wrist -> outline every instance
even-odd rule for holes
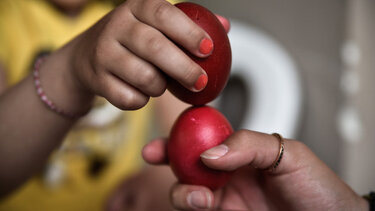
[[[78,116],[87,112],[91,108],[94,97],[94,95],[85,89],[83,85],[79,83],[79,81],[72,72],[72,66],[70,60],[70,55],[68,49],[62,48],[52,54],[46,58],[41,65],[39,70],[40,74],[40,82],[45,94],[58,108],[71,114],[77,114],[72,116]]]

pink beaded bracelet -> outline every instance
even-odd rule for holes
[[[47,108],[56,113],[66,118],[73,119],[77,119],[87,114],[89,112],[88,111],[80,113],[74,114],[70,112],[65,111],[62,109],[56,106],[56,104],[49,99],[45,93],[41,85],[40,76],[40,68],[43,63],[45,60],[46,56],[42,56],[37,59],[34,65],[33,73],[33,77],[36,90],[37,93],[43,103]]]

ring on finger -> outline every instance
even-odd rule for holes
[[[276,158],[273,163],[272,163],[270,167],[266,168],[266,170],[271,171],[271,172],[275,170],[279,165],[282,159],[284,152],[285,148],[284,143],[285,142],[283,138],[280,134],[276,133],[273,133],[272,136],[276,137],[279,141],[280,145],[279,146],[279,152]]]

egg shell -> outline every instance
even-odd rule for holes
[[[217,189],[225,185],[232,175],[232,172],[215,170],[208,167],[201,161],[200,155],[205,151],[220,144],[228,138],[233,133],[233,129],[227,119],[217,110],[208,106],[195,107],[195,106],[187,109],[181,114],[175,123],[171,131],[167,147],[168,156],[171,168],[178,179],[180,183],[196,185],[202,185],[208,187],[213,190]]]
[[[232,59],[230,43],[226,32],[220,21],[218,19],[211,11],[197,4],[188,2],[185,2],[174,5],[181,10],[199,26],[207,32],[213,41],[214,48],[210,56],[202,58],[193,55],[184,49],[182,48],[186,54],[206,71],[208,78],[208,82],[204,90],[200,92],[193,92],[184,87],[175,80],[169,78],[168,84],[168,88],[171,93],[181,100],[189,104],[196,105],[203,105],[208,103],[215,99],[221,92],[224,88],[229,78]]]

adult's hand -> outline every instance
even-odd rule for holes
[[[169,202],[169,190],[176,180],[170,169],[166,166],[149,166],[135,175],[122,181],[108,197],[104,210],[109,211],[122,211],[126,210],[137,211],[145,211],[156,210],[169,211],[174,210]]]
[[[208,150],[201,155],[202,161],[211,168],[226,171],[236,171],[229,183],[222,188],[213,192],[206,187],[182,184],[175,184],[171,191],[171,200],[174,207],[183,210],[200,210],[204,209],[231,210],[368,210],[368,203],[347,185],[312,152],[303,143],[293,140],[285,139],[285,152],[279,165],[273,172],[264,170],[272,165],[279,152],[279,142],[276,136],[244,130],[236,132],[221,145]],[[146,161],[152,164],[161,164],[167,162],[165,146],[165,140],[158,139],[151,142],[143,148],[143,156]]]

